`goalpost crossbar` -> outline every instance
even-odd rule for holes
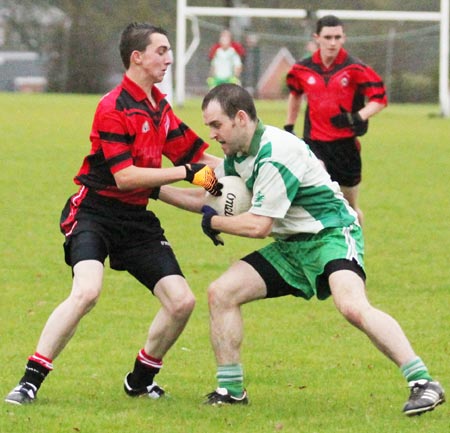
[[[200,35],[196,34],[189,48],[186,50],[186,22],[188,18],[194,22],[197,16],[234,17],[259,17],[304,19],[310,16],[310,11],[302,9],[251,8],[247,7],[211,7],[187,6],[187,0],[177,0],[177,30],[176,53],[176,103],[183,106],[185,98],[185,70],[192,53],[192,47],[198,46]],[[439,97],[441,114],[446,117],[450,117],[449,68],[449,0],[441,0],[440,12],[394,11],[373,11],[320,9],[313,12],[317,18],[331,14],[347,20],[374,20],[393,21],[440,22]]]

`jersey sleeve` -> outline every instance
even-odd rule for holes
[[[286,77],[286,84],[290,92],[291,93],[299,96],[303,94],[304,92],[301,82],[300,77],[300,70],[301,68],[299,64],[294,64],[292,68],[289,71]]]
[[[298,191],[299,183],[294,177],[290,177],[290,180],[284,178],[278,167],[274,164],[266,162],[260,171],[253,188],[252,206],[249,212],[259,215],[274,218],[283,218],[291,206],[293,199]]]
[[[189,127],[183,122],[170,110],[167,114],[167,119],[168,127],[166,141],[164,148],[163,153],[174,165],[180,165],[193,162],[197,162],[202,156],[205,151],[209,146]]]
[[[133,138],[127,129],[126,124],[121,113],[113,111],[111,112],[101,113],[96,116],[95,125],[91,137],[92,142],[98,141],[98,146],[103,153],[106,162],[110,170],[113,174],[133,164],[130,148]]]
[[[220,46],[220,44],[218,43],[214,43],[210,48],[208,52],[208,59],[211,60],[213,59],[217,50]]]
[[[370,101],[376,102],[380,104],[387,105],[387,94],[385,86],[381,77],[370,67],[366,65],[361,71],[358,78],[359,85],[361,93]]]
[[[259,215],[275,218],[283,218],[287,213],[299,191],[300,185],[300,179],[304,177],[305,164],[293,164],[293,162],[299,154],[293,148],[293,155],[286,158],[269,158],[262,156],[257,164],[256,170],[258,174],[253,185],[253,193],[252,206],[249,212]],[[295,173],[293,170],[295,166]]]

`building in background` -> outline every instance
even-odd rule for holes
[[[0,7],[0,91],[42,92],[47,90],[49,80],[48,76],[50,63],[55,54],[53,39],[55,34],[53,29],[57,26],[64,26],[67,21],[66,15],[59,8],[17,3],[8,6]]]
[[[0,91],[42,92],[46,90],[47,80],[43,64],[40,56],[37,52],[23,51],[0,51]]]

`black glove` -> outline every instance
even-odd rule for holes
[[[211,194],[215,196],[219,196],[222,194],[221,190],[224,186],[220,183],[219,183],[213,169],[206,165],[197,163],[184,165],[186,171],[186,175],[185,179],[194,185],[201,186],[207,191]]]
[[[357,137],[363,135],[367,132],[368,126],[368,120],[364,121],[361,117],[358,112],[352,113],[345,110],[344,108],[340,107],[341,113],[335,116],[331,117],[330,121],[335,127],[340,128],[351,128],[354,132]]]
[[[294,135],[296,135],[294,131],[294,125],[292,124],[288,124],[284,125],[284,130]]]
[[[152,190],[152,191],[149,196],[149,198],[155,200],[155,201],[158,200],[160,191],[160,187],[154,187]]]
[[[202,222],[201,223],[203,232],[212,240],[215,246],[224,245],[224,242],[220,236],[220,232],[211,228],[211,218],[216,215],[218,215],[216,211],[210,206],[204,205],[201,210],[203,214]]]

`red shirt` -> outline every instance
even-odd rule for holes
[[[236,41],[231,41],[231,48],[232,46],[243,61],[244,57],[245,59],[246,51],[243,45]],[[218,48],[222,47],[219,43],[215,43],[209,50],[208,55],[209,60],[213,59]]]
[[[288,73],[286,81],[290,92],[297,95],[307,94],[307,107],[305,117],[304,138],[321,141],[331,141],[354,136],[354,132],[349,128],[340,129],[331,124],[330,118],[340,113],[342,108],[347,111],[354,112],[362,108],[365,104],[366,99],[386,105],[387,99],[385,86],[380,76],[371,68],[341,49],[332,65],[327,69],[322,62],[319,50],[313,53],[312,57],[302,60],[295,64]]]
[[[97,107],[90,136],[91,144],[91,152],[84,160],[83,164],[74,180],[76,184],[86,186],[101,195],[117,199],[128,204],[146,205],[152,189],[142,188],[129,191],[120,191],[116,185],[113,174],[131,165],[139,167],[161,168],[163,154],[175,165],[198,161],[209,146],[175,115],[169,103],[164,99],[164,95],[154,86],[151,92],[156,102],[156,106],[152,105],[145,92],[125,75],[121,84],[103,97]]]

